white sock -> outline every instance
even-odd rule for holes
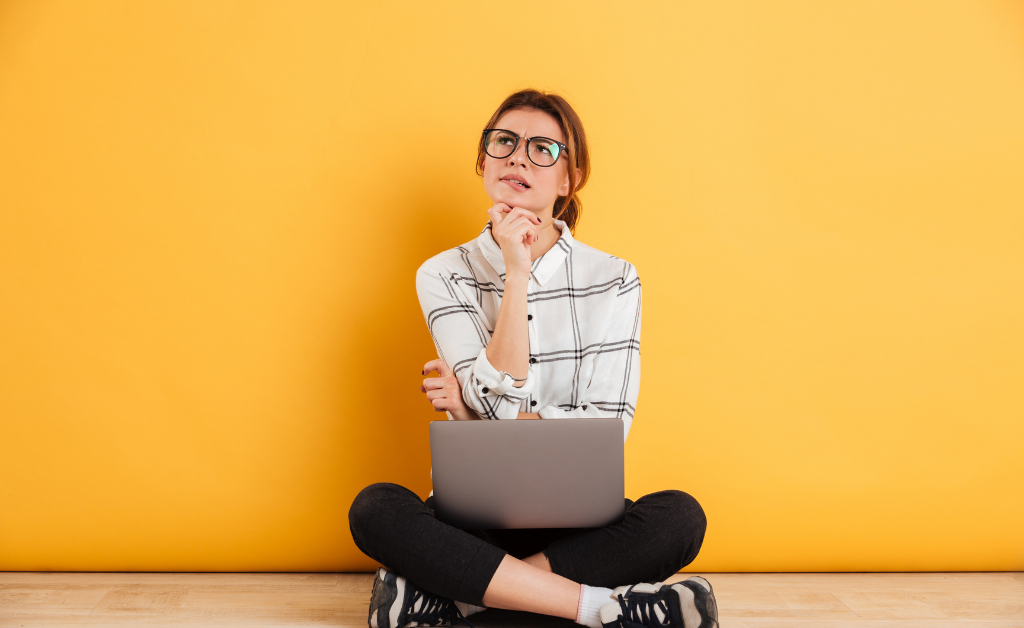
[[[611,602],[612,589],[585,585],[581,585],[580,599],[578,605],[576,622],[591,628],[602,628],[600,617],[600,608],[605,604]]]
[[[454,602],[464,617],[467,617],[473,614],[486,610],[486,607],[477,606],[462,602],[456,601]]]

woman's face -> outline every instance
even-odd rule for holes
[[[552,167],[539,167],[526,157],[526,140],[520,139],[515,151],[509,157],[498,159],[485,155],[483,165],[483,180],[486,193],[493,203],[505,203],[514,208],[524,208],[539,214],[550,214],[558,196],[568,195],[569,187],[566,154],[561,155]],[[532,138],[538,136],[549,138],[565,143],[566,139],[555,119],[547,113],[532,109],[514,109],[503,114],[493,127],[514,132],[520,137]]]

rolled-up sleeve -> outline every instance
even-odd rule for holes
[[[454,372],[459,381],[466,406],[485,419],[516,419],[525,401],[533,391],[535,378],[529,372],[524,386],[516,387],[511,377],[496,370],[486,357],[486,348],[493,331],[481,309],[471,296],[464,293],[460,284],[460,278],[428,260],[417,270],[416,281],[417,292],[422,310],[439,358],[443,359]]]
[[[628,434],[635,411],[639,393],[640,373],[640,343],[642,298],[640,281],[635,267],[629,263],[625,270],[617,294],[614,313],[611,318],[606,336],[594,361],[593,375],[575,407],[569,409],[548,404],[538,412],[542,419],[572,418],[622,418],[624,425],[624,441]]]

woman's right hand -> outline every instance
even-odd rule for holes
[[[448,411],[454,420],[472,420],[479,419],[478,415],[466,406],[462,396],[461,386],[457,378],[443,359],[439,358],[426,363],[422,371],[423,375],[436,371],[439,376],[425,379],[420,389],[431,403],[436,412]]]
[[[498,203],[488,210],[492,227],[492,236],[501,249],[506,267],[506,277],[513,276],[528,279],[531,269],[531,245],[539,239],[537,228],[541,223],[541,219],[532,212],[521,208],[514,208],[504,203]]]

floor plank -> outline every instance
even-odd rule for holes
[[[0,626],[102,626],[285,626],[308,625],[365,627],[366,611],[372,579],[371,574],[269,573],[116,573],[0,572]],[[854,628],[863,627],[979,628],[1024,627],[1024,573],[1013,573],[705,574],[714,587],[720,610],[722,628]],[[470,618],[480,628],[510,628],[515,626],[572,627],[574,622],[508,611],[488,610]],[[688,575],[679,574],[668,581],[680,580]]]

